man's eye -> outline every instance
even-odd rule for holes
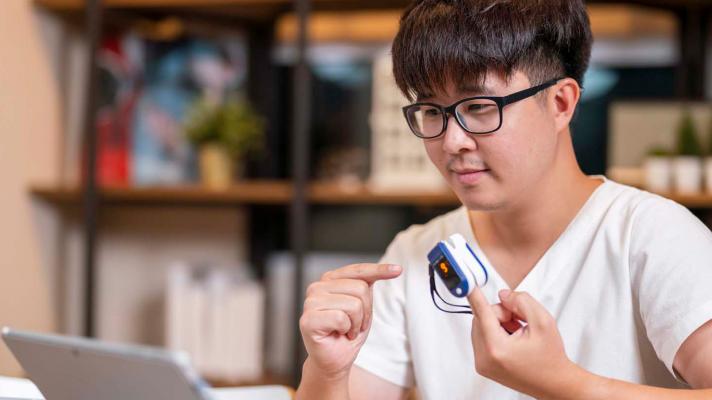
[[[492,106],[488,104],[469,104],[467,108],[468,112],[473,113],[482,112],[486,112]]]
[[[439,116],[440,114],[440,110],[432,108],[433,109],[428,109],[424,111],[425,115],[431,117]]]

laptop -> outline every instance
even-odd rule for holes
[[[83,338],[33,333],[2,328],[2,336],[7,346],[46,399],[53,400],[124,400],[128,399],[175,400],[215,400],[210,388],[191,367],[187,354],[142,346],[110,344]]]

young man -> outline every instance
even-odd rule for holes
[[[331,271],[309,287],[300,326],[309,356],[304,365],[298,399],[400,399],[416,385],[423,399],[520,399],[525,398],[598,399],[712,399],[712,375],[712,233],[684,207],[661,197],[598,177],[586,177],[576,165],[569,126],[579,98],[593,40],[583,0],[424,0],[414,2],[405,12],[393,47],[394,73],[401,90],[416,103],[405,109],[406,120],[464,206],[420,226],[413,226],[397,236],[379,264],[350,265]],[[437,309],[430,298],[427,253],[435,244],[454,233],[461,233],[480,251],[490,275],[489,283],[468,297],[474,316],[446,313]]]

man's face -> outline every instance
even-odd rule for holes
[[[453,116],[449,117],[446,131],[439,138],[423,140],[429,157],[467,208],[473,210],[502,210],[524,201],[554,164],[558,139],[551,109],[549,92],[541,92],[539,95],[505,106],[502,113],[503,119],[501,128],[492,134],[484,135],[474,135],[462,130]],[[482,95],[495,96],[505,96],[532,86],[526,75],[517,71],[508,82],[495,74],[489,74],[485,82],[484,93],[458,89],[452,84],[448,85],[447,92],[418,100],[432,102],[446,106],[466,97]]]

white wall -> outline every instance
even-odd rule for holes
[[[645,157],[651,148],[662,147],[671,151],[675,151],[677,132],[684,110],[689,109],[696,127],[699,140],[704,148],[708,148],[708,139],[707,134],[710,130],[709,124],[712,119],[709,104],[703,103],[661,102],[620,102],[610,105],[608,155],[609,167],[638,167],[642,165]]]
[[[28,191],[30,183],[56,181],[59,163],[57,155],[60,121],[58,107],[58,91],[52,75],[49,52],[45,49],[31,0],[5,0],[0,7],[0,53],[2,57],[0,64],[0,222],[0,324],[29,329],[47,331],[55,329],[55,321],[51,306],[53,295],[51,259],[53,233],[56,221],[51,211],[31,201]],[[0,344],[0,375],[20,374],[20,370],[3,344]]]

